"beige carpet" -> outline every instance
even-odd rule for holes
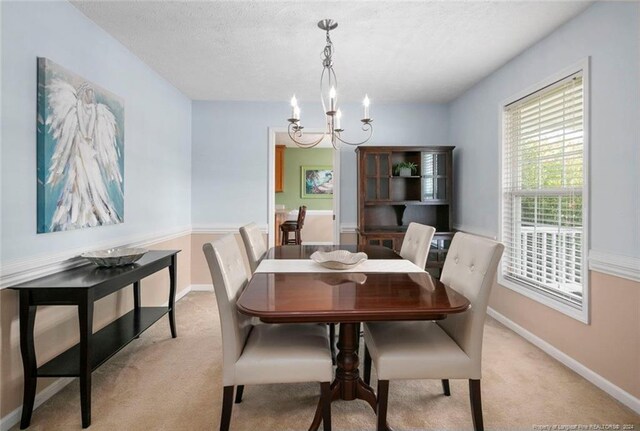
[[[93,405],[91,430],[145,430],[218,430],[221,404],[221,339],[217,309],[212,292],[193,292],[177,303],[178,339],[170,339],[167,318],[163,319],[109,361],[93,374]],[[485,425],[487,429],[532,430],[535,425],[620,424],[630,424],[640,431],[640,417],[579,376],[495,321],[488,320],[485,332],[482,390]],[[472,429],[466,381],[452,380],[451,385],[452,397],[443,397],[439,381],[390,382],[389,424],[397,430],[461,430]],[[298,384],[251,386],[245,388],[244,401],[234,407],[231,430],[306,430],[311,421],[319,393],[319,384]],[[34,412],[30,430],[81,430],[78,384],[76,380]],[[375,415],[363,401],[338,401],[332,407],[334,430],[375,430]]]

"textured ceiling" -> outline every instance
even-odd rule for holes
[[[341,101],[360,101],[366,92],[374,102],[448,102],[529,46],[587,7],[590,2],[569,1],[507,2],[384,1],[299,1],[295,2],[259,1],[154,2],[140,1],[73,1],[74,5],[189,97],[198,100],[253,100],[276,101],[288,100],[293,92],[302,100],[317,100],[321,68],[320,55],[325,43],[324,33],[315,26],[318,20],[330,17],[340,23],[332,35],[335,50],[334,61]]]

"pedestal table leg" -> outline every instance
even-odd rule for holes
[[[376,413],[377,409],[377,401],[376,396],[372,388],[363,382],[359,375],[359,360],[357,352],[360,327],[359,323],[340,323],[339,340],[337,346],[339,350],[337,357],[337,366],[335,379],[331,386],[332,394],[332,401],[337,399],[348,400],[360,399],[366,401]],[[311,431],[317,431],[321,422],[322,410],[321,402],[319,402],[314,419],[309,429]]]

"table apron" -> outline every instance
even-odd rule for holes
[[[420,314],[401,316],[382,316],[378,314],[374,315],[350,316],[314,316],[310,315],[288,316],[279,317],[273,316],[258,316],[262,322],[275,324],[280,323],[354,323],[380,321],[406,321],[429,320],[442,320],[446,318],[447,314],[439,313],[441,314],[430,314],[428,315]]]

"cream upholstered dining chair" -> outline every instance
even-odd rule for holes
[[[431,244],[435,231],[434,227],[412,222],[409,225],[403,240],[400,252],[400,256],[412,262],[419,267],[424,269],[426,265],[427,259]]]
[[[449,379],[468,379],[473,423],[475,430],[483,430],[480,383],[481,375],[481,357],[483,334],[487,305],[496,270],[504,248],[501,243],[460,232],[453,237],[442,271],[441,281],[469,299],[471,306],[466,312],[452,315],[441,321],[392,322],[366,323],[363,328],[366,345],[365,360],[365,378],[368,377],[367,363],[373,362],[378,379],[378,429],[386,429],[386,421],[389,380],[424,379],[442,379],[445,395],[449,396]]]
[[[289,324],[285,325],[267,324],[252,326],[250,317],[239,313],[235,303],[248,282],[240,249],[233,235],[228,235],[220,239],[203,245],[203,250],[210,269],[220,316],[223,347],[223,401],[220,430],[225,431],[229,429],[233,402],[234,387],[238,385],[235,403],[241,402],[244,385],[255,384],[290,383],[316,381],[321,383],[322,417],[324,431],[331,430],[330,383],[333,372],[328,340],[325,327],[318,325]]]
[[[435,228],[431,226],[420,224],[415,222],[411,222],[404,237],[400,252],[401,257],[412,262],[417,266],[423,269],[425,268],[432,240],[435,232]],[[331,330],[332,338],[335,331],[334,324],[332,324]],[[333,343],[332,345],[332,354],[333,352]]]
[[[263,238],[263,234],[255,223],[251,223],[240,228],[240,233],[245,247],[251,270],[252,275],[267,252],[267,246]]]

